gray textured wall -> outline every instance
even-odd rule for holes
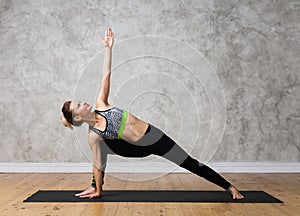
[[[108,25],[115,31],[115,48],[113,54],[113,67],[111,101],[116,105],[127,109],[136,115],[161,127],[195,157],[199,159],[215,161],[263,161],[294,162],[299,161],[300,135],[300,25],[300,1],[273,1],[269,0],[245,1],[226,0],[214,1],[185,0],[181,1],[112,1],[0,0],[0,84],[1,95],[0,114],[0,162],[86,162],[85,153],[89,154],[88,145],[85,141],[86,128],[77,129],[74,134],[61,125],[59,120],[61,106],[64,101],[73,97],[93,103],[100,77],[96,68],[101,68],[102,46],[98,39],[104,32]],[[161,35],[162,40],[145,37],[135,43],[133,36]],[[189,52],[180,42],[190,45],[202,54],[202,58],[196,57],[191,48]],[[168,60],[168,53],[185,62]],[[199,132],[196,146],[192,145],[195,131]],[[154,54],[133,59],[128,58],[144,54]],[[213,137],[220,138],[220,144],[217,139],[213,143]],[[209,149],[203,155],[203,148]],[[190,71],[188,67],[196,67]]]

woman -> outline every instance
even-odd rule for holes
[[[78,101],[68,101],[64,103],[62,110],[63,115],[62,120],[66,127],[73,128],[72,126],[79,126],[83,123],[89,124],[88,140],[93,156],[93,180],[92,187],[76,195],[82,198],[93,198],[101,196],[106,156],[109,151],[125,157],[144,157],[152,154],[161,156],[198,175],[232,193],[233,199],[240,199],[244,198],[237,189],[212,169],[192,158],[178,145],[168,136],[163,132],[151,124],[141,120],[125,110],[112,106],[108,101],[110,86],[112,48],[114,41],[114,35],[111,28],[107,28],[104,40],[100,38],[105,47],[101,86],[96,101],[96,110],[92,112],[92,106],[86,103]]]

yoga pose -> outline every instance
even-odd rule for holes
[[[112,48],[114,40],[114,35],[111,28],[106,28],[105,39],[99,38],[105,47],[104,58],[102,69],[102,80],[98,95],[96,99],[96,106],[94,111],[92,111],[92,106],[84,102],[76,101],[69,101],[65,102],[62,108],[62,120],[65,126],[73,129],[73,126],[79,126],[86,122],[89,126],[88,140],[93,156],[93,178],[91,187],[76,195],[82,198],[93,198],[101,196],[105,168],[106,164],[107,154],[115,154],[127,157],[145,157],[152,154],[163,157],[171,161],[197,175],[231,192],[233,199],[241,199],[245,197],[234,186],[213,170],[190,156],[173,140],[157,127],[138,118],[125,110],[112,106],[108,101],[110,86]]]

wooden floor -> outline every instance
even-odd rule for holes
[[[14,215],[31,216],[36,215],[53,216],[60,215],[64,216],[89,215],[121,215],[119,216],[133,215],[144,216],[142,215],[161,216],[168,215],[172,216],[181,215],[185,215],[189,216],[196,215],[253,215],[257,216],[266,215],[300,215],[300,173],[288,174],[234,174],[226,173],[221,175],[238,187],[241,190],[262,190],[270,194],[283,201],[285,203],[270,204],[236,203],[131,203],[133,202],[124,203],[25,203],[21,202],[32,194],[41,189],[58,190],[62,189],[69,190],[79,190],[84,189],[89,186],[91,175],[86,173],[80,174],[71,174],[67,173],[59,174],[8,174],[4,173],[0,175],[0,215],[16,216]],[[149,181],[126,181],[107,174],[105,178],[105,184],[104,189],[115,190],[127,189],[128,190],[140,189],[147,190],[156,190],[160,189],[173,190],[222,190],[222,189],[193,174],[177,174],[169,174],[157,179]],[[130,175],[131,180],[133,174],[121,174],[123,179]]]

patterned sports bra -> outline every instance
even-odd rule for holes
[[[110,139],[120,139],[122,138],[122,134],[124,130],[126,121],[128,114],[128,112],[119,108],[115,107],[110,108],[104,111],[96,110],[94,112],[102,116],[106,119],[106,127],[104,131],[95,128],[90,126],[89,128],[103,138]]]

